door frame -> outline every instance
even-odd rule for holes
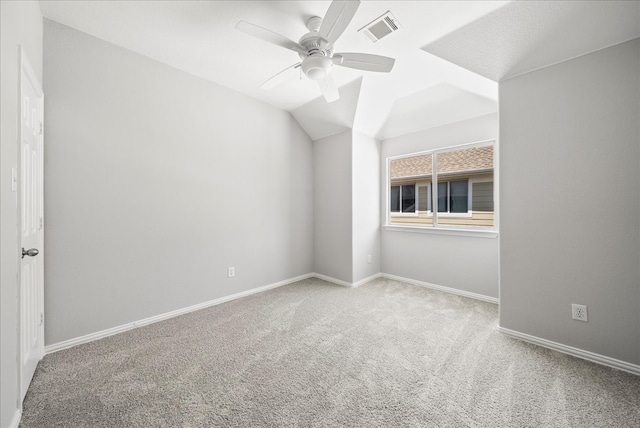
[[[24,72],[36,91],[39,98],[39,108],[41,112],[40,121],[41,125],[39,138],[42,152],[38,167],[41,173],[40,178],[42,180],[41,191],[39,196],[42,209],[41,216],[41,226],[38,239],[38,248],[40,252],[37,257],[41,257],[41,267],[40,275],[42,285],[38,287],[38,304],[41,315],[41,322],[38,327],[41,340],[38,349],[39,360],[43,358],[44,354],[44,183],[44,93],[40,82],[22,46],[18,44],[19,56],[18,85],[18,127],[17,131],[18,137],[17,141],[18,149],[17,175],[19,182],[17,188],[17,232],[18,240],[17,255],[19,267],[17,277],[18,281],[17,285],[18,339],[17,365],[18,369],[17,387],[18,391],[19,409],[22,409],[22,402],[27,390],[23,390],[22,382],[23,372],[23,338],[22,303],[21,299],[22,293],[22,271],[21,252],[23,244],[22,239],[22,171],[22,116],[23,102],[22,82]]]

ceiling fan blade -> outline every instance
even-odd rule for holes
[[[331,4],[324,17],[319,31],[319,35],[321,39],[320,47],[323,48],[333,45],[348,26],[353,18],[360,4],[360,0],[334,0]]]
[[[370,54],[360,53],[336,53],[332,58],[333,64],[345,67],[363,70],[379,72],[390,72],[394,65],[396,59],[388,57]]]
[[[328,103],[336,101],[340,98],[338,90],[332,76],[329,74],[323,79],[318,80],[319,85],[323,95]]]
[[[240,31],[265,41],[296,52],[306,54],[306,50],[300,45],[284,36],[262,27],[245,21],[239,21],[235,28]]]
[[[302,64],[299,62],[285,69],[273,76],[269,79],[261,84],[259,88],[266,90],[271,89],[276,86],[282,83],[286,80],[293,74],[292,72],[299,68]]]

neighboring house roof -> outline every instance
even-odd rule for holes
[[[438,165],[438,174],[469,173],[492,170],[493,168],[493,145],[476,147],[459,150],[438,153],[437,161]],[[427,154],[391,160],[390,165],[390,178],[395,179],[417,177],[427,177],[432,175],[432,154]]]

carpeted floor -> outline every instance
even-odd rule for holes
[[[45,356],[38,368],[25,401],[21,427],[499,427],[640,427],[640,377],[508,338],[496,331],[498,309],[495,305],[380,278],[353,290],[315,279],[309,279]]]

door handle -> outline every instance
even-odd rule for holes
[[[28,249],[30,250],[24,250],[26,249],[22,248],[22,258],[24,258],[26,254],[26,256],[28,256],[33,257],[39,254],[39,250],[34,248]]]

